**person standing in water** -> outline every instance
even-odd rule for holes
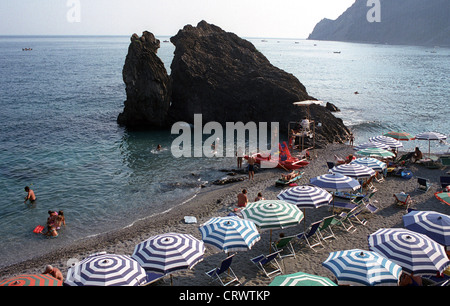
[[[26,193],[27,191],[27,196],[25,198],[24,204],[25,203],[29,200],[32,205],[36,200],[36,197],[34,191],[32,190],[27,186],[24,189]]]

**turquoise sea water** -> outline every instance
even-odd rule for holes
[[[167,149],[175,137],[168,132],[130,132],[116,124],[117,115],[123,110],[125,91],[121,73],[129,43],[129,37],[0,37],[0,250],[1,266],[17,262],[87,237],[129,225],[136,220],[152,214],[163,213],[193,196],[201,183],[223,176],[219,169],[235,167],[234,159],[174,159],[168,149],[158,152],[154,150],[158,143]],[[343,110],[337,114],[356,134],[356,143],[366,142],[368,137],[378,135],[391,129],[408,131],[412,134],[430,130],[449,134],[449,101],[450,49],[308,41],[304,40],[248,39],[275,65],[293,74],[304,84],[311,95],[321,100],[332,102]],[[36,225],[45,223],[48,209],[64,210],[68,225],[57,239],[46,239],[31,232]],[[174,49],[172,43],[162,43],[169,37],[159,37],[162,46],[158,52],[169,72]],[[25,185],[31,186],[39,198],[34,205],[23,203]],[[433,152],[446,152],[449,146],[432,142]],[[415,141],[405,144],[406,150],[418,145],[428,150],[428,143]],[[33,51],[21,51],[31,47]]]

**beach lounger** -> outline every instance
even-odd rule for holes
[[[448,185],[450,185],[450,176],[440,176],[440,183],[443,190],[445,190]]]
[[[412,200],[410,195],[405,193],[397,193],[393,195],[393,196],[395,200],[395,204],[399,205],[400,206],[405,207],[407,210],[412,203]]]
[[[254,258],[250,259],[252,263],[256,265],[267,277],[271,277],[275,275],[283,273],[281,267],[276,259],[279,255],[279,253],[283,250],[279,250],[266,256],[267,255],[260,255]],[[271,268],[270,272],[269,268]]]
[[[428,179],[418,177],[417,180],[417,181],[419,185],[418,190],[421,191],[425,192],[429,190],[431,186],[431,184]]]
[[[441,156],[440,159],[441,162],[444,167],[445,168],[449,166],[450,166],[450,156],[446,156],[448,155],[444,156]]]
[[[316,246],[320,246],[325,247],[323,246],[321,237],[319,233],[319,228],[322,222],[322,220],[321,220],[311,224],[308,230],[304,232],[302,232],[296,235],[299,240],[300,243],[306,243],[310,248],[316,252],[315,248]]]
[[[356,228],[350,219],[361,212],[361,208],[358,206],[348,212],[343,212],[337,216],[334,217],[332,223],[334,225],[339,225],[343,227],[345,231],[349,232],[353,232],[356,231]]]
[[[223,286],[227,286],[233,284],[237,286],[241,284],[231,267],[232,260],[235,255],[236,254],[233,254],[224,259],[221,263],[220,266],[213,269],[207,272],[206,271],[206,275],[210,277],[213,281],[217,281]]]
[[[326,217],[323,219],[322,220],[319,228],[319,232],[320,238],[324,241],[325,241],[332,238],[337,239],[337,238],[332,230],[332,222],[334,218],[334,214],[333,216]]]
[[[285,237],[281,238],[276,242],[272,242],[272,247],[275,251],[279,251],[286,250],[285,254],[282,255],[280,251],[279,255],[282,260],[283,258],[293,256],[295,259],[295,252],[291,242],[293,238],[297,237],[295,236],[288,236],[290,237]]]
[[[332,201],[332,202],[327,205],[334,207],[333,208],[343,209],[350,210],[351,210],[357,207],[359,205],[351,202],[352,201],[346,202],[336,201]]]
[[[327,162],[327,166],[329,170],[333,169],[335,167],[335,163],[333,162]]]

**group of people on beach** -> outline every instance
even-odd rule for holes
[[[47,219],[46,230],[46,232],[41,232],[41,234],[54,238],[58,237],[59,234],[58,234],[57,230],[60,230],[63,225],[65,226],[66,225],[64,213],[62,210],[58,211],[59,212],[49,210],[48,212],[49,216]]]
[[[57,231],[61,229],[61,226],[66,225],[64,213],[62,210],[56,211],[49,210],[48,212],[49,216],[47,219],[46,227],[46,231],[44,233],[44,230],[40,233],[46,236],[50,237],[55,238],[59,235]],[[27,194],[27,195],[24,202],[25,204],[28,200],[32,204],[34,204],[36,200],[36,196],[34,191],[28,186],[27,185],[24,189]]]
[[[246,189],[243,189],[242,192],[237,195],[237,206],[241,208],[242,208],[246,207],[249,201],[248,198],[247,193],[248,193]],[[261,200],[265,200],[261,192],[258,192],[257,196],[254,200],[254,202],[260,201]]]

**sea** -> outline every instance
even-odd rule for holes
[[[26,260],[103,233],[131,225],[138,220],[167,212],[189,201],[201,190],[201,186],[226,175],[221,170],[236,167],[234,158],[174,158],[170,150],[171,144],[178,135],[173,135],[168,131],[130,131],[116,123],[117,115],[123,111],[123,103],[126,99],[122,70],[130,41],[128,36],[0,36],[0,267]],[[402,46],[269,38],[248,38],[274,65],[296,76],[306,87],[309,94],[317,99],[335,104],[341,111],[336,114],[354,132],[356,144],[367,142],[369,137],[381,135],[391,130],[406,131],[412,135],[427,131],[436,131],[448,135],[450,131],[449,115],[450,97],[450,48]],[[49,210],[64,210],[67,225],[56,240],[32,233],[35,227],[46,222]],[[169,73],[174,49],[168,37],[160,36],[161,46],[158,53]],[[429,142],[415,140],[404,143],[403,151],[413,150],[416,145],[427,153]],[[24,203],[24,186],[29,186],[38,195],[35,204]],[[448,143],[430,142],[432,153],[446,153],[450,149]],[[158,143],[163,147],[161,151],[156,150]]]

